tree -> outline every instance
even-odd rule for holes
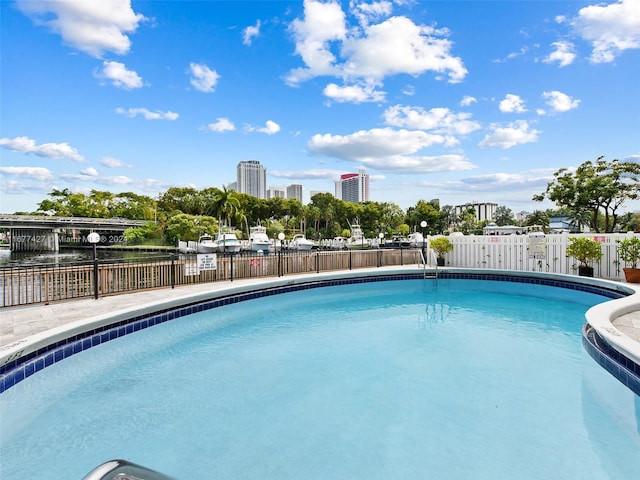
[[[171,217],[168,221],[165,236],[169,244],[177,244],[178,240],[187,241],[196,241],[203,234],[214,234],[218,229],[218,223],[215,218],[207,216],[197,216],[181,213]]]
[[[554,173],[554,180],[548,184],[545,192],[534,196],[532,200],[541,201],[547,198],[553,201],[560,207],[566,207],[571,211],[574,218],[581,218],[585,212],[590,213],[590,226],[596,233],[601,231],[598,221],[599,214],[604,214],[604,232],[612,232],[616,224],[619,209],[626,200],[637,199],[640,195],[640,164],[632,162],[620,162],[617,158],[608,163],[601,155],[595,162],[589,161],[583,163],[573,172],[566,168],[562,168]]]
[[[549,225],[549,216],[547,212],[540,210],[535,210],[534,212],[528,215],[524,223],[528,226],[538,225],[546,229]]]
[[[443,216],[441,211],[437,202],[428,202],[420,199],[414,207],[409,207],[406,214],[407,223],[412,226],[418,231],[422,231],[421,222],[425,220],[427,224],[425,234],[434,233],[439,233],[442,231],[443,221]]]
[[[495,223],[500,226],[508,225],[512,225],[515,221],[514,214],[513,216],[513,211],[505,206],[498,206],[495,213],[494,218]]]
[[[239,207],[239,201],[236,196],[236,192],[232,190],[228,190],[224,185],[220,191],[219,189],[214,196],[215,202],[215,210],[218,217],[222,219],[227,226],[230,226],[230,220],[237,214]]]

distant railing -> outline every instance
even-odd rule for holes
[[[278,251],[265,255],[243,254],[231,255],[217,254],[215,269],[199,268],[197,255],[177,255],[161,258],[140,258],[132,260],[108,261],[88,262],[66,265],[44,265],[1,269],[0,274],[0,304],[5,307],[80,298],[103,296],[146,289],[241,279],[292,275],[304,273],[404,265],[422,265],[426,263],[435,265],[434,256],[427,237],[423,254],[422,248],[351,250],[314,250],[310,252]],[[632,234],[613,234],[549,235],[544,236],[510,235],[449,236],[455,248],[445,255],[445,267],[478,268],[500,270],[531,271],[564,274],[577,274],[577,262],[565,254],[571,237],[590,237],[601,243],[603,255],[601,260],[593,264],[595,277],[624,281],[623,264],[619,259],[617,242]]]
[[[215,254],[215,269],[210,263],[202,268],[198,255],[175,255],[158,259],[158,257],[101,261],[96,261],[97,269],[93,261],[64,265],[38,265],[0,269],[0,285],[1,305],[5,307],[102,296],[147,289],[166,288],[184,285],[252,278],[283,276],[304,273],[400,265],[421,264],[421,250],[411,249],[372,249],[353,251],[320,251],[302,252],[280,251],[266,255],[241,254],[235,255]]]

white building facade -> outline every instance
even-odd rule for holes
[[[301,184],[292,184],[288,186],[287,185],[286,194],[286,198],[296,199],[300,202],[302,203],[303,187]]]
[[[355,203],[360,203],[369,201],[369,176],[364,169],[360,169],[358,173],[343,174],[338,181],[335,182],[335,195],[338,199]]]
[[[265,199],[266,197],[266,168],[261,165],[259,161],[250,161],[242,161],[237,164],[237,192],[251,195],[258,198]]]
[[[462,205],[458,205],[454,207],[454,212],[456,216],[459,216],[470,208],[472,208],[475,212],[477,221],[490,221],[494,219],[498,205],[495,203],[478,203],[474,202]]]

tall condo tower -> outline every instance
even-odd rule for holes
[[[287,186],[286,191],[286,197],[289,198],[296,199],[300,202],[302,203],[303,188],[301,184],[292,184]]]
[[[360,169],[358,173],[341,174],[340,180],[335,182],[335,196],[341,200],[356,203],[365,202],[369,200],[369,176],[364,169]]]
[[[238,192],[247,194],[262,199],[266,199],[266,169],[257,161],[252,160],[250,161],[242,161],[237,164],[237,184]]]

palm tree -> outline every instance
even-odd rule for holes
[[[215,195],[215,209],[219,219],[221,216],[224,221],[225,225],[229,226],[229,222],[237,213],[240,205],[238,200],[235,195],[235,191],[229,190],[224,186]]]

